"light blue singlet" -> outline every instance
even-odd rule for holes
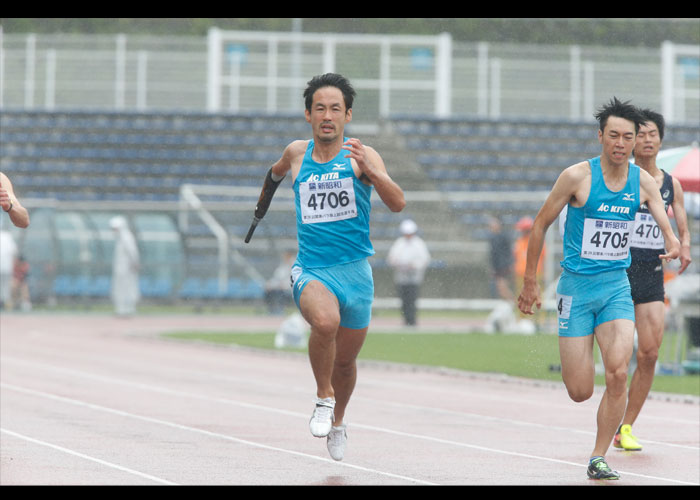
[[[327,163],[318,163],[312,159],[314,141],[310,140],[301,166],[293,186],[295,197],[297,224],[297,234],[299,250],[297,261],[303,268],[327,267],[364,259],[375,254],[370,239],[369,219],[371,207],[370,199],[372,188],[358,179],[353,170],[350,159],[345,157],[347,151],[342,149],[334,159]]]
[[[630,238],[639,204],[640,191],[639,180],[639,167],[629,162],[627,180],[622,190],[616,192],[610,191],[605,184],[599,157],[589,160],[591,171],[591,189],[586,204],[579,208],[568,205],[564,234],[564,258],[561,264],[564,269],[557,285],[558,332],[560,336],[577,337],[591,335],[600,324],[614,320],[623,319],[634,321],[634,311],[626,269],[631,264]]]
[[[635,215],[639,207],[640,189],[640,168],[629,162],[627,181],[623,189],[617,192],[610,191],[605,184],[599,156],[589,160],[591,172],[591,187],[587,202],[583,207],[568,206],[564,235],[564,258],[561,263],[563,269],[580,274],[595,274],[600,272],[629,267],[631,261],[630,246],[630,233],[634,226]]]
[[[352,329],[364,329],[370,324],[374,289],[372,271],[367,258],[375,253],[369,235],[370,200],[372,187],[364,184],[356,177],[349,158],[345,158],[346,150],[342,149],[334,159],[321,165],[312,159],[314,141],[310,140],[299,172],[294,183],[297,224],[298,254],[291,273],[292,292],[296,305],[301,310],[301,295],[308,282],[319,281],[338,298],[340,326]]]

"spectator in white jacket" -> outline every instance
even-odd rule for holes
[[[387,261],[394,271],[394,278],[398,293],[402,303],[402,313],[405,325],[410,326],[416,325],[416,319],[417,311],[416,304],[426,271],[431,259],[427,246],[423,240],[417,234],[418,228],[414,221],[407,219],[402,222],[400,226],[401,236],[394,242],[388,254]]]
[[[110,225],[115,235],[115,241],[111,293],[116,315],[127,318],[135,313],[137,304],[140,299],[139,275],[140,265],[139,252],[135,237],[130,230],[125,218],[120,216],[110,219]]]

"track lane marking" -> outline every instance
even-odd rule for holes
[[[174,395],[180,397],[186,397],[271,412],[287,416],[308,418],[308,415],[297,412],[224,398],[200,395],[122,379],[68,368],[54,366],[39,362],[29,361],[3,356],[3,360],[82,377],[97,381],[129,386],[144,390]],[[401,402],[395,402],[375,399],[357,395],[354,399],[424,411],[428,411],[503,423],[572,433],[595,437],[596,432],[564,427],[480,414],[429,407]],[[661,445],[676,448],[687,449],[693,451],[700,451],[700,447],[667,442],[644,440],[649,444]],[[249,384],[256,381],[244,380]],[[199,370],[193,373],[200,375]],[[353,426],[360,425],[353,422]],[[191,373],[190,369],[184,371]]]
[[[319,460],[359,469],[423,484],[435,484],[428,482],[408,477],[353,465],[346,462],[334,462],[329,459],[294,451],[262,444],[247,440],[154,418],[134,414],[120,410],[44,392],[4,383],[0,383],[0,387],[20,392],[128,417],[199,433],[261,448]],[[581,464],[553,458],[488,447],[439,438],[363,424],[352,423],[353,427],[447,445],[456,446],[499,454],[580,467],[587,467]],[[280,413],[290,416],[309,418],[306,414],[272,408],[254,404],[238,402],[224,398],[214,398],[138,383],[127,382],[122,380],[109,377],[97,376],[79,372],[86,377],[131,386],[162,393],[235,405],[264,411]],[[618,471],[623,474],[639,477],[678,484],[693,485],[699,484],[680,480],[660,477],[624,471]]]
[[[79,400],[5,383],[0,383],[0,387],[25,394],[95,410],[168,427],[200,434],[215,438],[221,439],[271,451],[279,452],[349,468],[361,471],[402,480],[412,483],[427,485],[437,485],[434,483],[419,479],[342,462],[337,462],[331,459],[296,451],[268,445],[228,435],[205,430],[160,419],[136,414]]]
[[[96,463],[125,472],[165,485],[177,485],[167,480],[107,461],[78,452],[67,448],[21,434],[4,428],[0,428],[1,433],[35,444],[46,447]]]

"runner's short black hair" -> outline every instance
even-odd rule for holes
[[[614,116],[632,121],[635,126],[635,133],[638,133],[640,125],[646,121],[637,107],[633,106],[629,101],[622,102],[615,97],[613,97],[609,103],[601,107],[594,116],[598,120],[600,131],[603,132],[608,120],[610,116]]]
[[[665,119],[661,114],[654,111],[650,109],[643,109],[639,111],[644,119],[644,123],[653,122],[657,127],[659,132],[659,136],[662,141],[664,136],[665,130]]]
[[[305,99],[305,104],[306,110],[310,111],[314,94],[318,89],[329,86],[338,88],[343,95],[346,107],[346,111],[352,108],[353,103],[356,93],[348,79],[339,74],[333,73],[326,73],[326,74],[315,76],[309,81],[303,95]]]

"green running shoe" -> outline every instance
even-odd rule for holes
[[[620,474],[610,468],[603,457],[593,457],[590,462],[587,470],[587,474],[590,479],[607,480],[616,480],[620,478]]]

